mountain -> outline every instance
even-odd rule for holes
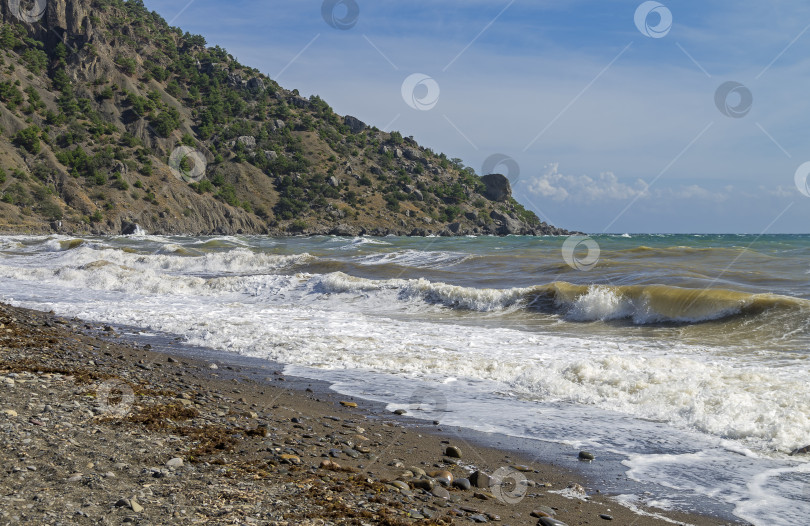
[[[138,0],[37,0],[33,2],[1,1],[0,5],[0,231],[114,234],[133,232],[137,225],[153,234],[307,234],[372,235],[563,234],[567,232],[546,224],[512,198],[508,179],[495,173],[481,178],[461,162],[418,145],[412,138],[375,129],[350,116],[339,116],[319,97],[302,98],[296,90],[289,91],[255,69],[240,64],[221,47],[206,47],[205,38],[172,27]]]

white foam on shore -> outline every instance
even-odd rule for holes
[[[192,275],[197,272],[232,272],[257,263],[266,268],[283,268],[311,256],[282,256],[254,253],[241,249],[194,258],[137,254],[81,246],[63,253],[49,254],[35,266],[15,265],[20,259],[0,263],[1,292],[4,298],[29,302],[43,296],[78,315],[102,321],[149,327],[186,336],[193,343],[270,358],[285,363],[381,371],[394,374],[449,375],[500,382],[504,389],[529,399],[587,404],[729,439],[755,450],[787,451],[804,446],[810,433],[810,372],[797,367],[742,366],[698,347],[680,344],[655,348],[647,342],[624,341],[618,353],[614,344],[593,338],[528,333],[503,327],[490,329],[431,322],[424,312],[421,321],[396,319],[402,308],[401,300],[430,301],[483,312],[519,304],[527,289],[473,289],[419,280],[367,280],[338,273],[294,276],[281,274],[237,275],[208,278]],[[61,299],[70,290],[72,298],[82,294],[81,310]],[[365,296],[342,297],[346,291]]]

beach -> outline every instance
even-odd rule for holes
[[[728,521],[655,510],[662,518],[635,514],[594,490],[570,468],[533,462],[528,454],[485,447],[474,435],[390,413],[379,405],[337,395],[321,383],[286,377],[275,369],[258,370],[190,358],[186,353],[164,354],[124,341],[115,328],[4,305],[0,307],[0,453],[4,475],[0,481],[0,523],[149,524],[464,524],[469,523],[536,524],[545,512],[570,526],[590,524],[671,524],[718,525]],[[500,470],[507,478],[468,490],[440,484],[418,473],[447,471],[460,480],[479,470],[491,475]],[[448,447],[458,448],[461,458],[446,457]]]
[[[807,517],[810,465],[807,454],[790,454],[810,443],[810,373],[805,369],[810,331],[810,294],[805,277],[810,240],[807,236],[594,236],[602,252],[596,265],[586,271],[567,264],[561,252],[565,237],[455,238],[344,238],[329,236],[292,238],[159,236],[141,235],[112,237],[12,236],[0,237],[0,303],[53,313],[78,325],[112,329],[91,334],[193,361],[198,367],[150,381],[156,391],[191,374],[214,381],[235,376],[228,366],[238,369],[245,385],[297,386],[302,395],[332,401],[329,410],[355,412],[338,404],[345,400],[385,421],[418,426],[421,433],[438,432],[454,443],[426,445],[421,458],[401,461],[405,468],[423,462],[438,472],[446,445],[460,446],[464,462],[476,463],[479,447],[519,453],[522,458],[481,464],[490,475],[514,465],[552,465],[571,474],[572,480],[556,480],[544,494],[555,495],[574,481],[594,495],[610,495],[610,508],[710,516],[728,523],[793,526]],[[139,376],[181,367],[165,360],[140,357],[146,363],[124,369]],[[333,461],[360,469],[353,456],[338,452]],[[93,363],[120,364],[120,360],[101,354]],[[248,414],[276,404],[263,397]],[[313,432],[297,431],[317,438],[323,430],[309,421]],[[594,462],[578,460],[581,451],[595,455]],[[221,395],[237,401],[240,397],[222,387]],[[170,390],[200,390],[193,383]],[[533,482],[546,483],[539,468]],[[317,457],[335,447],[324,443]],[[380,472],[381,479],[406,473]],[[186,425],[182,421],[165,424],[171,429]],[[242,423],[255,431],[257,419]],[[151,462],[157,468],[172,458]]]

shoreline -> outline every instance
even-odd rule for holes
[[[13,523],[15,518],[45,522],[60,518],[91,525],[107,515],[113,523],[144,520],[151,523],[244,522],[262,524],[469,524],[481,520],[506,524],[537,524],[544,512],[570,526],[605,523],[622,524],[692,524],[696,526],[730,524],[728,520],[684,513],[650,510],[668,520],[635,513],[592,488],[592,484],[561,462],[543,464],[509,448],[484,446],[473,431],[443,428],[386,412],[383,404],[347,398],[330,390],[328,383],[284,376],[275,364],[253,365],[236,358],[221,362],[222,353],[200,354],[155,342],[157,353],[145,339],[121,335],[113,328],[0,304],[0,448],[5,477],[0,482],[0,524]],[[503,483],[479,483],[480,488],[461,489],[418,478],[421,471],[448,471],[458,480],[478,469],[489,474],[504,473]],[[446,459],[447,446],[459,447],[461,459]]]

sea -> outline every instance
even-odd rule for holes
[[[328,381],[340,393],[381,402],[426,421],[564,447],[575,453],[584,448],[613,462],[627,484],[615,483],[611,494],[624,505],[725,514],[756,525],[791,526],[810,522],[810,455],[789,455],[810,443],[810,235],[600,235],[587,238],[545,237],[302,237],[298,238],[153,236],[142,232],[122,237],[0,236],[0,301],[107,324],[141,328],[144,334],[168,334],[190,345],[282,364],[285,374]]]

